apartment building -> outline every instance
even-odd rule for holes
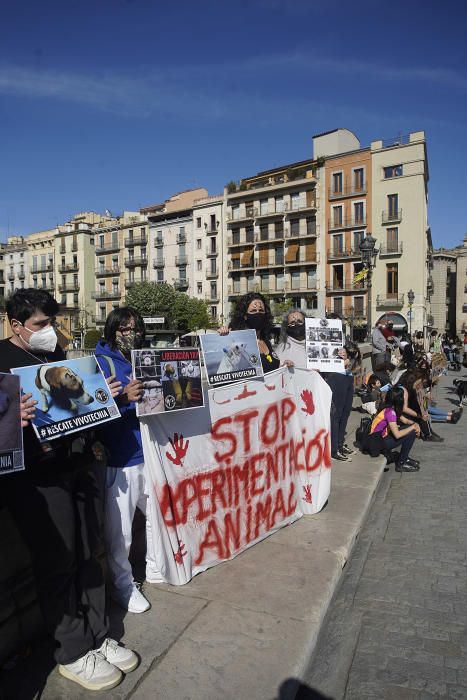
[[[226,211],[228,295],[230,302],[249,291],[256,291],[266,294],[273,300],[291,299],[293,305],[324,314],[324,259],[318,247],[320,229],[317,223],[318,196],[317,189],[316,164],[310,159],[261,172],[252,177],[242,179],[238,185],[231,183],[225,188]]]
[[[148,229],[146,216],[136,212],[124,211],[120,217],[104,217],[94,226],[95,246],[95,283],[92,295],[95,301],[96,325],[102,326],[111,310],[124,304],[126,291],[135,284],[147,281],[149,263],[148,252]]]
[[[57,271],[55,268],[55,238],[58,232],[57,228],[51,229],[30,234],[25,240],[27,246],[28,258],[28,270],[26,286],[44,290],[54,295],[56,294],[56,286],[55,286]]]
[[[226,304],[227,300],[226,289],[226,256],[224,226],[224,200],[223,195],[213,195],[194,200],[193,207],[193,219],[192,228],[193,232],[191,256],[194,262],[193,267],[193,295],[208,302],[210,315],[213,321],[219,321],[222,325],[226,317]]]
[[[4,276],[5,283],[4,288],[6,298],[10,295],[17,289],[27,287],[28,277],[28,255],[26,242],[24,236],[12,236],[7,239],[7,243],[3,252]]]
[[[194,284],[194,258],[193,209],[195,201],[208,196],[206,188],[197,188],[175,194],[164,202],[141,209],[140,213],[147,216],[149,224],[149,260],[150,280],[156,282],[164,282],[173,285],[175,289],[194,296],[197,288]]]
[[[5,295],[5,252],[6,248],[5,244],[0,243],[0,311],[3,306]]]
[[[463,335],[467,330],[467,234],[465,234],[463,244],[451,249],[440,248],[433,251],[432,256],[432,269],[429,281],[431,296],[431,311],[433,318],[433,327],[440,332],[446,332],[450,335]]]

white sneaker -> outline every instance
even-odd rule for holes
[[[145,577],[146,582],[154,584],[164,583],[166,582],[161,573],[161,572],[155,569],[150,569],[146,566],[146,579]]]
[[[150,609],[151,605],[145,597],[139,590],[134,583],[127,589],[121,590],[114,590],[111,597],[123,608],[129,612],[138,614],[143,613]]]
[[[92,650],[76,661],[70,664],[59,665],[59,673],[66,678],[75,682],[88,690],[93,690],[98,691],[112,688],[119,684],[122,678],[122,673],[120,669],[108,662],[100,652],[96,650]]]
[[[139,657],[131,650],[119,645],[116,641],[110,638],[106,638],[101,646],[97,651],[102,654],[108,663],[112,664],[125,673],[128,673],[136,669],[139,664]]]

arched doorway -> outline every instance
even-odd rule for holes
[[[393,323],[393,329],[396,334],[406,333],[408,329],[408,324],[406,319],[400,314],[396,312],[387,312],[381,315],[377,321],[377,323]]]

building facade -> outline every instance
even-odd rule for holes
[[[226,304],[227,300],[226,287],[226,263],[224,201],[223,195],[214,195],[201,198],[195,200],[193,206],[192,240],[193,278],[193,296],[205,300],[208,304],[208,311],[213,321],[223,324],[226,316]]]
[[[452,336],[465,334],[467,330],[467,234],[465,234],[463,244],[451,249],[440,248],[433,251],[432,256],[432,269],[430,282],[431,288],[431,306],[434,328],[440,332],[445,332]]]

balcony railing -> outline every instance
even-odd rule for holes
[[[377,307],[386,308],[391,308],[402,307],[404,303],[404,294],[400,294],[392,295],[386,294],[388,295],[377,295],[376,303]]]
[[[58,288],[60,293],[72,292],[76,292],[80,290],[80,286],[78,282],[75,283],[61,284],[59,284]]]
[[[54,291],[54,284],[50,282],[45,284],[37,285],[35,288],[39,290],[51,292],[53,293]]]
[[[217,256],[219,253],[218,249],[212,249],[212,247],[211,246],[207,246],[206,249],[206,256],[209,257]]]
[[[344,217],[341,219],[330,219],[328,223],[329,230],[333,230],[349,228],[358,228],[366,226],[366,216],[361,217]]]
[[[206,293],[205,296],[205,300],[211,303],[218,303],[220,298],[219,293]]]
[[[14,281],[15,279],[15,273],[13,273],[9,272],[7,275],[8,280],[10,281]]]
[[[59,265],[58,269],[59,273],[78,272],[79,270],[79,264],[77,263],[71,263],[67,264]]]
[[[131,257],[125,259],[125,265],[126,267],[147,266],[148,262],[147,258],[145,257],[135,257],[131,258]]]
[[[181,244],[186,243],[187,239],[186,233],[178,233],[176,237],[176,240],[177,244]]]
[[[342,250],[332,248],[328,250],[328,260],[337,260],[356,258],[360,259],[361,255],[359,250],[351,248],[342,249]]]
[[[366,181],[360,185],[348,185],[344,186],[339,190],[333,188],[329,188],[328,193],[329,199],[338,199],[348,197],[357,197],[363,195],[367,193],[367,186]]]
[[[267,204],[269,205],[266,207],[255,207],[254,213],[256,218],[260,219],[270,217],[283,217],[285,210],[283,204],[282,207],[276,208],[276,206]]]
[[[232,236],[228,237],[227,244],[230,247],[245,245],[254,245],[254,234],[248,235],[250,236],[234,237]]]
[[[402,209],[396,209],[398,210],[382,211],[382,224],[399,223],[402,219]]]
[[[249,206],[245,208],[240,208],[240,210],[236,210],[227,212],[227,223],[232,224],[242,221],[253,219],[255,215],[255,209],[253,206]]]
[[[102,277],[115,275],[120,274],[120,266],[118,265],[113,265],[115,266],[107,267],[102,267],[96,268],[95,273],[96,277]]]
[[[335,282],[331,283],[326,283],[326,293],[347,292],[354,292],[361,293],[367,289],[365,282],[360,282],[356,284],[347,284],[344,282]]]
[[[177,279],[176,281],[175,279],[173,284],[175,289],[178,290],[183,290],[188,288],[189,286],[189,280],[187,279]]]
[[[206,279],[218,279],[219,275],[219,271],[210,271],[206,272]]]
[[[154,247],[158,248],[163,246],[164,242],[163,243],[163,239],[157,239],[157,237],[154,241]]]
[[[403,246],[402,241],[393,245],[380,245],[379,252],[380,257],[386,256],[390,256],[401,255],[403,252]]]
[[[231,270],[252,269],[256,266],[252,257],[251,259],[245,262],[241,262],[239,259],[228,261],[228,269]]]
[[[184,266],[188,264],[188,256],[186,255],[175,256],[175,265],[178,266]]]
[[[317,225],[311,227],[307,227],[305,230],[299,229],[298,231],[291,228],[285,227],[284,232],[285,238],[291,239],[296,238],[308,237],[313,236],[319,236],[319,229]]]
[[[106,300],[117,299],[121,298],[121,291],[118,289],[114,289],[110,291],[104,290],[93,291],[90,296],[96,300]]]
[[[131,288],[136,284],[141,284],[147,281],[146,279],[128,279],[130,280],[125,280],[125,289],[127,289]]]
[[[120,246],[118,242],[111,244],[106,244],[102,246],[96,245],[95,248],[95,253],[98,254],[104,254],[108,253],[117,252],[120,250]]]
[[[154,260],[153,261],[153,268],[156,269],[161,269],[165,267],[165,262],[164,260],[156,259]]]
[[[143,234],[139,236],[132,236],[125,238],[124,245],[125,243],[125,247],[131,247],[135,246],[146,245],[147,243],[147,238],[146,234]]]
[[[286,216],[290,216],[296,213],[299,213],[305,210],[312,210],[316,209],[316,200],[313,198],[309,200],[305,198],[298,200],[292,200],[290,204],[286,203],[284,205],[284,212]]]
[[[273,235],[266,235],[260,232],[255,234],[255,242],[259,244],[265,244],[284,241],[285,235],[285,231],[284,230],[280,231],[275,231]]]
[[[283,258],[277,258],[273,260],[262,261],[258,258],[256,259],[255,260],[255,267],[258,268],[284,267],[285,263]]]
[[[205,229],[205,233],[208,235],[214,235],[218,233],[218,225],[214,226],[216,227],[207,226]]]
[[[33,267],[31,271],[33,274],[38,274],[48,272],[52,272],[54,268],[54,262],[50,262],[44,265],[39,265],[33,266]]]
[[[299,292],[316,292],[319,288],[319,279],[314,281],[306,282],[294,282],[293,286],[291,285],[289,290],[288,284],[284,285],[287,286],[287,291],[292,294]]]
[[[315,253],[314,255],[308,255],[308,257],[302,255],[296,260],[285,260],[285,266],[289,267],[290,266],[297,266],[316,265],[319,261],[319,253]]]

